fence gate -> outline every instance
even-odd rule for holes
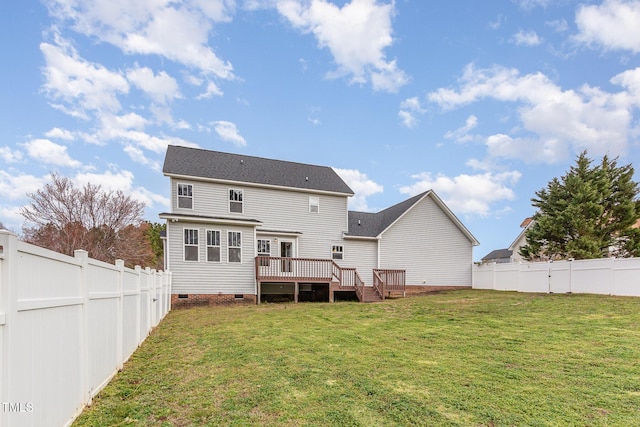
[[[561,261],[563,262],[555,262],[549,263],[549,292],[554,293],[571,293],[571,262]]]

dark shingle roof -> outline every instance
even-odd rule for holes
[[[357,237],[376,237],[386,229],[401,216],[412,206],[426,194],[425,192],[376,213],[359,212],[355,211],[349,211],[348,215],[349,223],[349,229],[348,236]]]
[[[502,259],[510,259],[510,258],[513,253],[513,251],[508,249],[496,249],[498,250],[494,250],[481,259],[484,261],[495,260]]]
[[[163,170],[165,175],[178,175],[199,178],[285,187],[307,190],[325,191],[353,195],[354,193],[332,168],[320,166],[227,153],[194,148],[170,145],[167,149]]]
[[[348,224],[349,230],[344,237],[365,238],[372,238],[377,237],[386,230],[396,221],[421,200],[426,197],[430,197],[466,236],[473,245],[478,245],[479,243],[469,231],[450,210],[438,196],[431,189],[390,207],[377,213],[373,213],[350,211],[348,213]]]

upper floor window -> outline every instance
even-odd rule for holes
[[[236,213],[243,213],[243,190],[229,189],[229,212]]]
[[[193,185],[189,184],[178,183],[177,186],[178,204],[178,208],[193,209]]]
[[[221,232],[218,230],[207,230],[207,261],[212,262],[220,262],[221,258],[221,253],[220,236]]]
[[[341,245],[333,245],[332,248],[332,259],[337,260],[342,260],[343,258],[343,246]]]
[[[241,254],[241,232],[228,232],[228,262],[235,262],[240,263],[242,259]]]
[[[199,261],[198,229],[188,229],[184,228],[184,261]]]
[[[309,212],[312,213],[318,213],[319,211],[319,203],[320,205],[319,197],[315,196],[310,196],[309,199]]]

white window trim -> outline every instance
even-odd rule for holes
[[[211,263],[221,263],[222,261],[222,230],[216,229],[206,229],[205,232],[205,239],[206,254],[205,261]],[[217,261],[209,261],[208,256],[208,248],[210,248],[211,247],[218,247],[220,250],[220,259]],[[219,245],[209,245],[208,242],[208,238],[209,232],[218,232],[219,234]]]
[[[227,193],[228,205],[228,212],[231,214],[244,214],[244,189],[233,188],[229,188]],[[235,201],[231,200],[231,191],[235,191],[240,193],[241,195],[242,200],[240,201]],[[241,212],[233,212],[231,209],[231,204],[232,202],[241,204]]]
[[[227,263],[237,264],[241,264],[243,263],[242,252],[242,232],[240,231],[235,231],[227,230]],[[230,261],[229,251],[230,249],[234,249],[239,247],[240,251],[240,261],[238,262]],[[239,235],[239,242],[240,246],[231,246],[230,242],[229,241],[229,234],[232,233],[238,233]]]
[[[194,228],[184,227],[182,232],[183,260],[185,262],[191,263],[194,262],[199,262],[200,258],[200,243],[199,228]],[[185,231],[191,230],[196,232],[197,244],[187,244],[185,241]],[[197,260],[186,260],[186,246],[193,247],[197,247]]]
[[[177,182],[176,185],[176,205],[177,209],[185,209],[194,210],[195,203],[194,202],[194,185],[190,183],[181,182]],[[179,189],[181,185],[191,186],[191,196],[182,196],[179,193]],[[180,198],[183,197],[187,198],[191,197],[191,208],[180,207]]]
[[[256,240],[256,245],[257,255],[260,256],[266,256],[270,257],[271,255],[271,240],[269,239],[260,238]],[[260,252],[259,249],[260,249],[259,242],[260,242],[263,241],[268,242],[269,252]]]
[[[309,196],[309,213],[319,213],[320,209],[320,200],[319,196]],[[317,210],[312,210],[312,206],[313,207],[315,206]]]
[[[344,260],[344,245],[332,245],[331,252],[331,259],[334,260]],[[340,256],[339,258],[335,258],[334,255],[336,255],[339,254]]]

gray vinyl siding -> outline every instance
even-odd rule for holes
[[[383,234],[380,244],[380,258],[381,268],[398,269],[405,269],[407,273],[406,281],[407,285],[459,286],[471,286],[472,244],[456,225],[430,197],[426,197],[411,209]]]
[[[297,237],[297,256],[312,258],[331,258],[331,245],[342,241],[342,234],[348,229],[347,206],[348,200],[346,196],[255,187],[173,179],[171,183],[172,204],[174,213],[236,218],[241,219],[253,219],[261,221],[260,229],[296,232],[303,233]],[[193,183],[193,209],[177,209],[177,183]],[[243,213],[230,213],[228,207],[228,189],[243,189]],[[309,213],[309,196],[319,197],[319,213]]]
[[[331,244],[342,244],[342,235],[347,229],[347,197],[328,195],[266,189],[247,189],[245,197],[246,202],[246,216],[262,221],[261,229],[287,231],[293,231],[303,233],[297,237],[297,256],[304,258],[321,258],[326,259],[331,257]],[[309,213],[309,195],[319,198],[319,213]]]
[[[344,260],[339,264],[342,266],[356,268],[359,275],[366,285],[371,286],[373,283],[373,269],[377,268],[377,241],[367,240],[345,240],[344,245]]]
[[[175,294],[255,294],[255,269],[254,264],[255,250],[254,231],[253,227],[243,227],[224,225],[211,225],[198,223],[180,222],[168,222],[167,229],[168,246],[169,250],[168,267],[173,276],[172,291]],[[183,261],[183,232],[185,228],[197,229],[199,239],[199,261]],[[209,229],[221,230],[221,262],[208,262],[206,255],[206,232]],[[227,231],[238,231],[242,233],[242,263],[228,263]]]
[[[171,200],[173,213],[261,221],[259,229],[300,234],[285,235],[271,232],[261,234],[258,238],[271,240],[271,256],[278,256],[279,245],[274,239],[294,241],[295,257],[331,259],[331,245],[343,244],[342,235],[348,228],[347,208],[348,196],[234,185],[171,178]],[[255,275],[254,258],[257,250],[254,227],[193,223],[184,221],[168,222],[167,228],[169,259],[168,269],[173,272],[173,293],[226,294],[255,294]],[[183,261],[183,231],[185,227],[199,229],[199,262]],[[221,263],[206,262],[206,229],[221,230]],[[227,231],[242,231],[242,264],[227,263]],[[177,183],[193,184],[193,209],[181,209],[177,207]],[[243,213],[230,213],[228,202],[229,189],[243,190]],[[319,197],[319,213],[309,213],[309,196]]]

